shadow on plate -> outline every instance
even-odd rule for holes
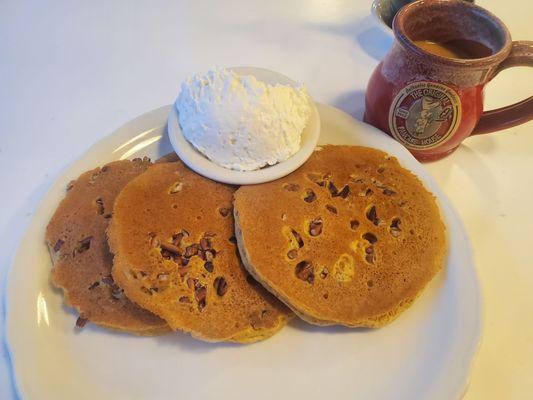
[[[368,333],[374,331],[374,329],[368,328],[350,328],[343,326],[336,325],[334,326],[319,326],[310,324],[297,317],[295,317],[289,322],[288,326],[296,329],[302,331],[309,333],[316,333],[339,334],[348,334],[356,332],[359,333]]]
[[[340,109],[353,117],[358,120],[362,121],[365,108],[365,90],[356,90],[343,93],[340,96],[333,100],[331,104],[335,107]]]

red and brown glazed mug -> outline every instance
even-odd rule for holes
[[[458,0],[420,0],[406,6],[399,11],[393,22],[395,41],[392,48],[375,70],[369,82],[366,93],[365,121],[388,133],[410,150],[421,161],[437,160],[454,151],[465,138],[471,135],[492,132],[520,124],[533,119],[533,97],[507,107],[483,112],[483,87],[502,70],[514,66],[533,66],[533,41],[511,41],[509,32],[500,19],[481,7]]]

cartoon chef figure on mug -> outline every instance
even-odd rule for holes
[[[414,136],[420,139],[428,138],[437,132],[443,122],[450,119],[452,109],[450,105],[444,106],[441,100],[428,96],[423,96],[423,97],[415,101],[411,106],[408,117],[406,119],[406,128]]]

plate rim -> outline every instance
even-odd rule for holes
[[[318,113],[334,113],[338,118],[337,123],[347,123],[364,127],[389,140],[397,152],[401,153],[406,160],[401,160],[401,164],[410,170],[410,165],[417,165],[417,171],[416,175],[421,177],[424,184],[430,186],[431,192],[435,194],[442,213],[451,215],[453,219],[447,222],[453,223],[461,234],[460,242],[463,248],[464,259],[469,261],[467,271],[472,291],[470,295],[474,301],[471,306],[474,311],[473,329],[461,361],[461,371],[454,373],[459,377],[453,387],[441,388],[452,398],[460,398],[466,393],[475,356],[480,345],[481,341],[484,314],[481,289],[473,255],[471,243],[463,223],[447,196],[443,193],[436,181],[425,167],[419,163],[406,149],[383,132],[365,123],[355,119],[346,113],[332,106],[317,103]],[[13,306],[17,298],[10,284],[15,278],[17,272],[15,268],[16,262],[23,250],[23,244],[27,239],[39,214],[44,212],[44,203],[60,183],[72,175],[72,169],[85,165],[89,156],[124,131],[138,125],[154,125],[149,130],[165,128],[168,115],[173,105],[166,105],[143,114],[129,121],[95,143],[91,146],[78,158],[65,166],[37,204],[33,217],[20,240],[11,258],[5,281],[4,300],[4,337],[8,358],[8,365],[10,369],[10,375],[17,396],[21,399],[26,399],[27,389],[22,382],[22,365],[20,359],[16,361],[19,342],[15,331]],[[320,118],[327,121],[329,118]]]

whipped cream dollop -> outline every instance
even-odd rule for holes
[[[181,129],[186,139],[199,151],[215,163],[226,168],[242,171],[254,170],[286,160],[300,149],[301,136],[310,116],[310,99],[304,86],[295,87],[287,85],[270,85],[260,81],[252,76],[241,76],[230,70],[217,68],[204,75],[195,75],[185,80],[175,104],[178,111]]]

